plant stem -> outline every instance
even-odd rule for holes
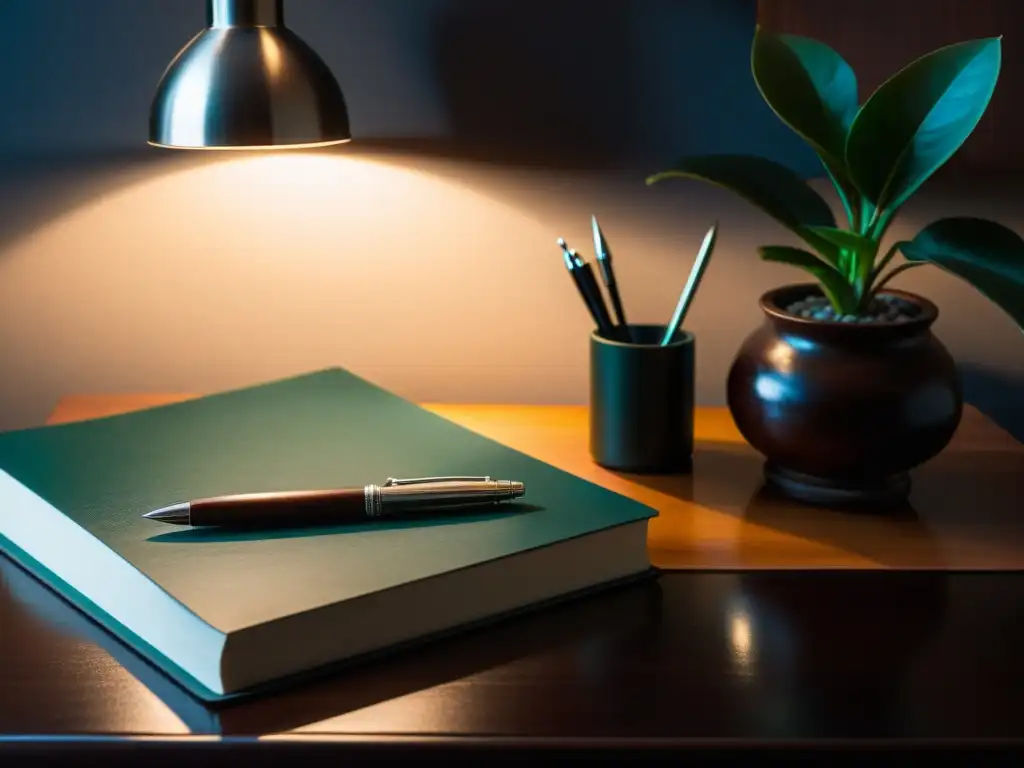
[[[854,207],[847,206],[847,211],[852,231],[859,234],[861,230],[862,218],[862,204],[860,200],[857,200]]]
[[[898,241],[892,245],[878,264],[873,270],[868,279],[865,287],[865,291],[872,295],[879,289],[875,284],[884,270],[891,262],[901,247],[907,243],[904,241]]]
[[[844,211],[852,229],[856,230],[858,223],[858,216],[860,203],[859,194],[858,199],[854,200],[853,197],[833,171],[829,164],[824,158],[820,158],[828,176],[832,183],[843,206]]]
[[[857,273],[852,282],[853,291],[856,302],[856,315],[866,310],[870,297],[870,292],[868,282],[863,276],[862,271],[858,268]]]
[[[862,235],[867,233],[870,222],[872,222],[875,214],[875,209],[867,200],[862,197],[859,202],[860,208],[858,219],[858,224],[857,233]]]
[[[868,235],[877,241],[881,241],[884,237],[893,221],[895,219],[896,211],[876,212],[869,227]]]
[[[871,293],[876,294],[895,277],[901,273],[917,267],[924,266],[924,262],[907,262],[894,268],[881,280],[876,285]]]

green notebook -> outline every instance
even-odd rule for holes
[[[205,701],[218,701],[326,668],[648,572],[645,528],[654,510],[559,470],[448,421],[343,370],[334,369],[136,413],[79,423],[0,434],[0,549]],[[515,512],[494,510],[330,527],[244,532],[171,527],[140,518],[141,513],[173,502],[227,494],[335,488],[380,483],[388,477],[483,475],[524,482],[528,493]]]

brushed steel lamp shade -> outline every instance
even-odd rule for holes
[[[208,27],[194,38],[173,60],[160,82],[151,110],[149,143],[158,147],[204,150],[242,150],[303,148],[342,143],[351,140],[346,99],[326,63],[284,23],[283,0],[207,0]]]

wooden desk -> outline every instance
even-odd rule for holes
[[[402,653],[271,698],[219,711],[207,710],[5,558],[0,559],[0,765],[22,767],[29,756],[45,757],[44,764],[168,766],[359,765],[363,759],[435,759],[442,765],[495,765],[573,750],[631,766],[676,750],[675,765],[735,751],[765,749],[800,758],[865,747],[878,751],[984,749],[994,744],[1021,749],[1024,718],[1024,576],[1017,574],[955,574],[879,571],[707,573],[671,572],[654,582],[621,589]]]
[[[207,709],[7,559],[0,559],[0,765],[23,766],[34,756],[46,765],[248,765],[379,765],[433,758],[446,765],[496,765],[555,756],[636,764],[659,758],[692,764],[765,748],[776,756],[834,761],[836,751],[870,749],[869,760],[884,751],[972,752],[973,760],[994,746],[1021,751],[1024,719],[1024,574],[872,570],[707,572],[681,571],[398,654],[275,697],[216,711]],[[436,408],[465,423],[499,431],[511,442],[528,443],[623,489],[646,488],[633,479],[604,475],[585,465],[580,446],[580,413],[577,409]],[[689,561],[723,565],[750,551],[727,537],[753,523],[740,521],[706,529],[700,520],[682,531],[696,534],[677,550]],[[156,398],[65,400],[53,420],[65,419],[156,403]],[[961,444],[996,454],[1017,450],[994,433],[984,442],[966,433]],[[701,413],[702,436],[721,414]],[[789,553],[809,552],[810,544],[794,544]],[[676,498],[651,487],[651,498]],[[755,548],[767,563],[767,543]]]
[[[946,453],[915,472],[911,506],[898,516],[858,515],[808,507],[778,499],[761,487],[762,458],[744,443],[725,408],[700,408],[696,415],[696,449],[693,475],[685,477],[647,477],[614,473],[594,465],[587,451],[587,408],[574,406],[426,405],[430,410],[509,446],[656,508],[661,514],[650,523],[649,543],[653,564],[666,569],[834,568],[1017,571],[1024,569],[1024,446],[973,408],[968,407],[960,430]],[[177,394],[72,396],[61,400],[48,422],[54,424],[115,414],[182,401],[192,396]]]

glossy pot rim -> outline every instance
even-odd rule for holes
[[[846,323],[834,320],[822,320],[799,317],[788,313],[782,308],[787,304],[805,298],[809,295],[823,295],[820,287],[814,283],[799,283],[778,287],[763,294],[759,302],[762,311],[776,325],[798,331],[810,333],[816,330],[830,334],[888,337],[914,335],[927,331],[938,318],[939,312],[937,305],[925,298],[911,292],[886,288],[883,293],[897,296],[917,306],[921,312],[916,318],[899,323]]]

